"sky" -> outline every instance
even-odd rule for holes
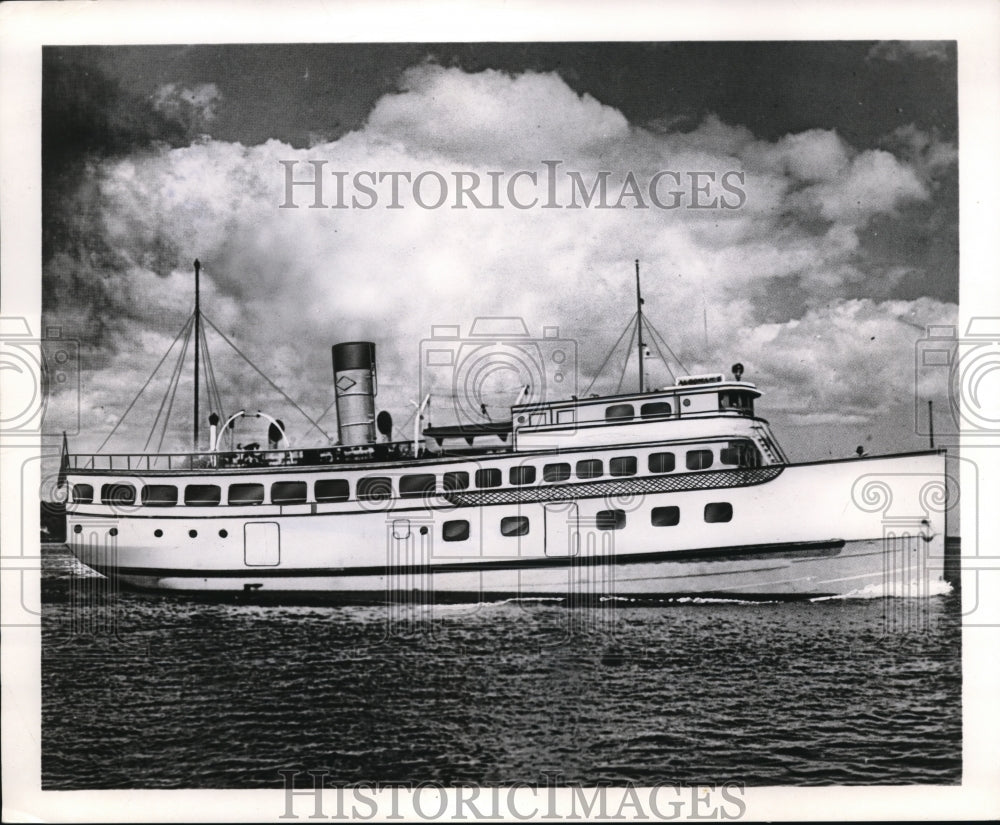
[[[188,449],[191,429],[190,351],[164,438],[150,435],[180,349],[169,349],[194,307],[193,259],[203,263],[201,301],[223,417],[243,407],[283,418],[293,444],[320,443],[336,433],[330,349],[337,341],[373,340],[380,360],[378,407],[393,413],[399,437],[408,437],[411,402],[429,391],[434,424],[454,420],[454,371],[422,367],[434,326],[458,326],[466,339],[476,317],[520,317],[546,367],[533,390],[551,400],[586,391],[613,392],[621,381],[625,343],[597,373],[635,310],[634,259],[640,259],[645,313],[678,360],[645,362],[650,381],[660,387],[678,373],[725,372],[737,361],[763,394],[757,408],[794,460],[921,449],[927,445],[923,404],[934,400],[937,430],[947,429],[946,374],[914,366],[928,326],[958,323],[958,156],[956,58],[954,43],[842,41],[826,43],[529,43],[108,47],[46,47],[43,53],[43,324],[80,343],[80,393],[53,387],[47,414],[48,429],[70,428],[74,451],[105,450]],[[519,391],[517,376],[500,369],[477,388],[491,418],[500,419]],[[298,413],[224,344],[221,331],[306,413]],[[313,208],[315,189],[286,183],[309,178],[317,162],[323,176],[322,208]],[[590,188],[605,171],[608,197],[585,206],[580,186]],[[567,379],[556,385],[549,361],[555,347],[567,355]],[[479,200],[458,200],[456,180],[476,181]],[[461,366],[475,345],[450,342]],[[636,386],[634,358],[622,386]],[[247,424],[243,441],[264,439]],[[402,194],[391,198],[393,174]]]

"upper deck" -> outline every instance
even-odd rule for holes
[[[484,456],[500,454],[576,450],[606,446],[744,436],[757,441],[768,463],[785,463],[786,459],[764,420],[754,416],[754,400],[761,395],[751,383],[724,379],[721,374],[683,377],[676,385],[652,391],[514,405],[511,421],[429,426],[423,430],[423,442],[399,441],[348,446],[338,445],[295,449],[249,450],[160,454],[134,453],[102,454],[72,454],[67,457],[68,469],[83,473],[114,471],[160,472],[183,471],[218,472],[274,468],[349,466],[361,464],[410,463],[446,456]]]
[[[733,430],[746,431],[751,420],[766,428],[767,422],[754,416],[754,401],[761,395],[752,383],[726,379],[720,374],[683,377],[675,385],[651,391],[516,405],[512,407],[512,421],[501,424],[461,424],[427,428],[424,432],[428,451],[468,450],[476,444],[521,452],[551,449],[562,449],[710,437]],[[784,457],[775,443],[775,454],[783,461]]]
[[[650,392],[591,398],[540,406],[515,409],[515,449],[533,450],[556,445],[560,447],[596,446],[607,443],[631,444],[645,442],[653,439],[682,440],[710,437],[723,433],[748,434],[754,420],[766,428],[767,422],[754,417],[754,401],[760,395],[750,383],[723,380],[721,375],[691,377],[686,383]],[[774,451],[779,459],[783,460],[779,449]]]

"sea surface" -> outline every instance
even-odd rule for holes
[[[262,606],[212,603],[185,597],[105,592],[107,584],[74,562],[65,547],[46,545],[43,578],[42,779],[45,790],[140,788],[283,788],[282,770],[327,770],[329,783],[392,782],[573,784],[678,782],[708,784],[787,785],[959,783],[962,775],[960,605],[957,593],[918,599],[863,599],[784,603],[755,603],[689,600],[644,603],[609,601],[595,607],[570,607],[552,601],[508,601],[456,606]]]

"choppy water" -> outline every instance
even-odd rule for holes
[[[688,602],[651,606],[609,602],[600,608],[568,608],[548,602],[508,602],[433,608],[248,606],[125,593],[110,602],[92,596],[91,584],[62,549],[49,548],[43,579],[43,788],[53,789],[108,788],[281,788],[280,769],[328,770],[330,782],[432,780],[444,783],[542,783],[544,771],[567,783],[664,782],[767,785],[958,783],[961,778],[960,601],[955,594],[919,600],[881,599],[772,604]]]

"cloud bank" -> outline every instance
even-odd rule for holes
[[[578,391],[588,386],[634,309],[634,258],[642,259],[645,312],[691,372],[723,371],[739,360],[765,393],[764,416],[820,426],[830,416],[864,425],[913,402],[913,345],[927,324],[954,323],[958,307],[929,298],[893,300],[892,287],[910,270],[871,261],[862,238],[873,222],[934,198],[940,175],[956,162],[955,147],[913,127],[887,137],[886,149],[857,150],[832,130],[815,129],[764,141],[744,127],[709,117],[688,131],[629,122],[618,110],[571,89],[556,73],[479,73],[425,63],[406,70],[397,92],[378,100],[363,128],[301,150],[275,140],[251,147],[204,137],[180,148],[161,145],[91,164],[83,184],[65,198],[74,224],[46,267],[47,314],[82,343],[84,444],[96,448],[166,350],[193,307],[193,258],[203,261],[203,312],[315,419],[333,400],[329,346],[338,341],[371,339],[379,346],[381,408],[391,409],[401,424],[420,389],[419,345],[439,323],[468,327],[477,316],[521,316],[534,334],[551,325],[577,344]],[[279,209],[285,197],[284,161],[297,161],[296,174],[307,178],[310,160],[326,160],[325,172],[472,173],[487,181],[489,173],[544,172],[546,160],[591,182],[603,169],[616,196],[628,172],[642,182],[663,171],[743,174],[745,201],[736,209],[644,208],[602,209],[423,209],[404,188],[400,209],[309,209],[310,197],[298,190],[299,209]],[[227,414],[241,407],[285,411],[237,358],[220,353],[214,365]],[[155,105],[208,124],[221,96],[211,84],[195,89],[163,87]],[[153,413],[121,427],[119,448],[141,448]],[[450,386],[439,380],[433,386],[435,420],[447,421]],[[175,432],[163,445],[182,446],[191,415],[178,401]],[[499,418],[518,390],[496,386],[490,415]],[[621,368],[620,359],[594,390],[613,391]],[[569,203],[573,182],[565,173],[557,182],[559,203]],[[307,441],[322,440],[300,417],[291,432]],[[665,366],[652,364],[652,380],[659,385],[671,380]],[[65,413],[70,399],[55,397],[53,416]],[[335,433],[332,412],[320,423]],[[166,374],[150,390],[166,388]]]

